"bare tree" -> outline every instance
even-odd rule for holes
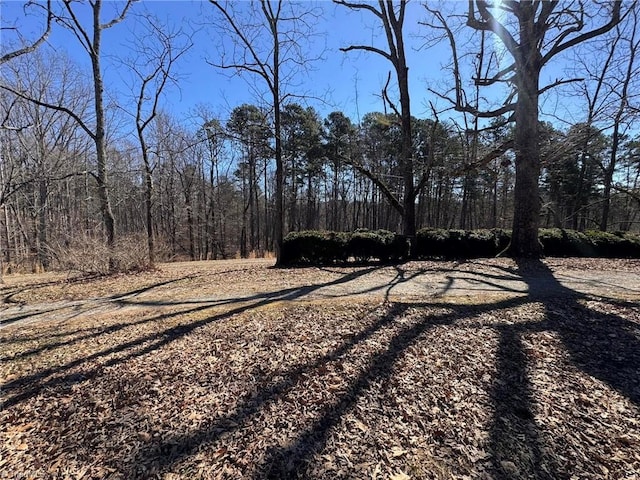
[[[101,62],[102,56],[102,35],[104,31],[119,23],[124,19],[134,0],[128,0],[121,11],[108,21],[102,22],[102,0],[95,0],[89,3],[91,11],[91,25],[84,25],[76,3],[71,0],[63,0],[64,9],[62,13],[55,15],[55,20],[71,32],[88,55],[92,66],[94,117],[94,125],[90,124],[81,114],[66,106],[57,105],[32,98],[26,93],[5,85],[0,85],[0,87],[38,105],[66,113],[74,119],[92,140],[95,146],[97,165],[97,171],[94,176],[98,186],[98,194],[108,247],[114,247],[116,232],[115,222],[109,196],[106,147],[106,119],[104,103],[104,86]],[[114,270],[115,264],[110,260],[110,267]]]
[[[142,30],[135,32],[136,41],[132,48],[135,53],[134,57],[124,60],[125,67],[131,70],[135,79],[135,85],[132,89],[137,89],[135,119],[137,137],[140,145],[144,169],[146,225],[149,261],[152,266],[155,261],[155,250],[153,228],[153,173],[155,166],[152,162],[151,154],[146,137],[146,131],[158,113],[160,99],[168,83],[176,83],[176,78],[171,75],[176,62],[194,45],[181,29],[173,29],[165,25],[161,25],[159,20],[149,15],[143,15],[138,23]]]
[[[401,152],[400,157],[403,182],[403,196],[401,212],[403,220],[403,234],[414,238],[416,231],[415,208],[416,196],[419,190],[414,185],[413,155],[408,70],[403,32],[407,1],[395,2],[391,0],[378,0],[377,7],[370,3],[356,3],[343,0],[334,0],[334,2],[354,10],[367,11],[376,16],[382,25],[387,44],[388,50],[368,45],[353,45],[340,49],[345,52],[356,50],[371,52],[379,55],[386,59],[393,65],[398,86],[400,105],[399,110],[388,94],[388,81],[383,90],[383,98],[400,119],[401,127]]]
[[[275,146],[274,151],[276,167],[274,238],[276,254],[276,264],[280,265],[282,244],[284,233],[284,210],[283,205],[284,183],[284,171],[282,154],[281,121],[281,110],[283,103],[293,92],[285,92],[283,87],[292,85],[294,74],[299,75],[312,59],[306,58],[301,45],[310,38],[316,14],[311,9],[304,10],[298,5],[280,0],[275,1],[263,0],[250,4],[245,16],[237,9],[238,3],[210,0],[224,20],[223,30],[235,41],[237,49],[235,58],[228,62],[222,57],[221,62],[212,63],[215,67],[253,74],[263,81],[268,90],[273,109]]]
[[[539,99],[542,94],[559,85],[577,80],[557,80],[545,86],[540,85],[541,71],[558,55],[580,44],[612,30],[624,16],[621,1],[592,4],[577,2],[563,3],[555,1],[545,2],[526,0],[517,1],[512,0],[495,3],[484,0],[469,0],[465,24],[476,32],[491,32],[500,41],[511,60],[507,65],[482,78],[475,78],[474,82],[482,86],[505,85],[511,90],[504,104],[494,110],[480,110],[466,101],[463,89],[458,50],[454,33],[443,13],[427,6],[427,10],[434,15],[435,21],[431,26],[444,30],[453,54],[454,64],[455,98],[446,97],[457,111],[470,113],[481,118],[494,118],[501,115],[510,114],[509,119],[515,122],[514,144],[516,169],[513,229],[512,239],[506,253],[519,257],[539,257],[542,252],[538,239],[541,205],[539,193],[540,160],[539,129]],[[479,55],[495,55],[495,52],[481,51]]]
[[[24,232],[29,248],[29,254],[33,270],[48,269],[51,260],[50,223],[52,212],[50,205],[50,196],[56,185],[72,177],[85,175],[85,168],[78,168],[74,160],[79,148],[85,145],[87,138],[72,118],[60,112],[40,106],[20,98],[3,90],[0,94],[0,110],[2,117],[2,125],[0,129],[2,149],[0,153],[3,165],[0,177],[0,208],[4,208],[4,258],[8,264],[10,260],[9,241],[9,210],[15,218],[26,213],[27,222],[20,222],[28,229]],[[88,106],[86,81],[74,72],[76,68],[64,55],[44,55],[38,50],[28,55],[22,56],[3,66],[3,81],[17,89],[28,92],[33,98],[59,105],[71,105],[77,112],[85,112]],[[23,204],[24,210],[15,207]]]
[[[638,24],[638,7],[636,3],[629,16],[624,29],[619,25],[616,30],[616,41],[611,48],[621,53],[621,69],[609,76],[613,83],[609,84],[610,92],[614,97],[615,106],[612,113],[609,117],[612,125],[610,155],[607,163],[603,162],[600,165],[604,175],[603,207],[600,223],[600,229],[606,231],[608,227],[611,202],[611,195],[621,144],[625,134],[632,128],[632,123],[638,118],[637,99],[638,101],[637,85],[640,69],[638,64],[640,44],[640,34]],[[607,73],[605,68],[603,76]]]

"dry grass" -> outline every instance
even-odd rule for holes
[[[10,326],[0,331],[3,405],[0,415],[0,478],[234,478],[416,478],[527,478],[633,479],[640,470],[640,313],[637,302],[576,293],[560,285],[551,294],[523,273],[530,293],[401,299],[378,294],[326,298],[318,294],[321,285],[332,283],[350,290],[344,276],[356,278],[364,269],[326,270],[270,270],[264,261],[163,267],[159,272],[82,281],[60,287],[60,278],[49,277],[40,287],[23,279],[4,287],[23,303],[53,300],[62,288],[67,298],[124,297],[133,291],[144,290],[146,300],[170,299],[162,305],[145,304],[129,310],[88,311],[79,316]],[[512,264],[486,264],[478,270],[488,279]],[[367,272],[367,285],[379,285],[384,271]],[[406,271],[426,271],[431,265],[408,266]],[[214,295],[215,299],[191,301],[190,297]],[[456,265],[444,264],[439,267],[445,273]],[[285,294],[272,295],[276,283]],[[539,276],[549,275],[544,264]]]

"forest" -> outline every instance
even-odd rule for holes
[[[318,6],[310,2],[207,2],[217,32],[232,45],[210,67],[251,78],[264,94],[251,103],[233,105],[224,116],[203,105],[186,121],[165,107],[168,90],[181,82],[175,68],[195,42],[187,27],[163,25],[150,3],[95,1],[27,2],[24,11],[40,21],[40,32],[25,32],[2,44],[0,84],[0,245],[3,271],[44,271],[55,268],[105,271],[179,259],[203,260],[278,255],[283,238],[289,231],[383,229],[412,236],[421,228],[510,229],[514,256],[539,256],[536,234],[539,228],[638,232],[640,223],[640,138],[635,124],[640,111],[638,7],[634,2],[472,2],[468,5],[428,2],[419,6],[419,18],[406,14],[407,2],[354,3],[336,0],[334,8],[360,12],[378,25],[377,36],[326,54],[379,56],[388,63],[378,109],[354,117],[315,99],[321,95],[297,95],[293,72],[303,72],[316,60],[303,49],[313,29]],[[420,115],[409,94],[406,37],[409,22],[422,33],[426,50],[437,44],[449,51],[445,85],[425,82],[430,115]],[[102,34],[130,23],[139,34],[116,61],[103,53]],[[128,102],[114,102],[103,79],[107,63],[130,78]],[[47,39],[64,28],[86,57],[85,65],[75,62],[61,49],[51,49]],[[563,119],[543,101],[552,92],[554,101],[573,102],[580,114]],[[566,63],[562,75],[547,81],[544,69],[559,57]],[[2,30],[14,30],[3,20]]]
[[[635,1],[595,0],[414,0],[252,1],[26,0],[0,3],[0,479],[201,480],[254,479],[486,480],[637,479],[640,471],[640,251],[640,5]]]

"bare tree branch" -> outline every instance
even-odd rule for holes
[[[370,4],[366,3],[358,3],[350,2],[343,0],[334,0],[334,3],[347,7],[351,9],[360,9],[369,11],[382,20],[383,14]]]
[[[361,45],[353,45],[348,47],[341,47],[339,51],[346,52],[357,50],[360,50],[372,52],[382,56],[388,60],[393,61],[391,56],[389,53],[377,48],[371,46]]]
[[[65,113],[74,119],[82,129],[88,135],[93,139],[95,139],[95,134],[77,114],[71,110],[63,106],[53,104],[41,101],[32,97],[9,86],[0,84],[0,88],[10,92],[19,97],[40,106],[48,108]]]
[[[110,21],[104,24],[100,24],[100,30],[104,30],[108,29],[121,22],[125,17],[127,13],[130,8],[137,0],[127,0],[127,2],[121,13],[116,17]]]
[[[560,85],[584,81],[584,78],[575,78],[571,79],[565,79],[563,80],[557,79],[552,83],[542,88],[538,91],[539,95],[541,95],[547,91],[555,87]]]
[[[580,23],[574,28],[569,28],[560,36],[549,51],[542,57],[541,64],[544,65],[552,58],[563,51],[591,39],[601,35],[613,29],[621,20],[621,14],[622,0],[616,0],[612,2],[613,7],[609,21],[600,27],[572,38],[563,43],[564,40],[571,34],[581,30],[582,26]],[[635,7],[635,0],[629,7],[625,15]]]
[[[41,44],[45,42],[50,34],[52,25],[53,16],[51,0],[47,0],[47,7],[46,5],[47,17],[46,28],[40,37],[36,41],[29,45],[14,51],[5,54],[0,57],[0,65],[17,57],[35,51]],[[28,6],[36,3],[29,1],[26,6]]]

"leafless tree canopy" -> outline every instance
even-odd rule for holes
[[[500,228],[513,230],[512,255],[539,256],[537,233],[540,227],[637,231],[640,223],[640,144],[636,126],[640,109],[637,10],[636,2],[549,2],[469,0],[466,4],[430,1],[423,5],[395,1],[359,2],[336,0],[330,7],[340,14],[364,19],[381,34],[372,38],[365,32],[331,52],[322,45],[331,32],[321,32],[330,5],[279,1],[230,2],[212,1],[201,5],[198,21],[178,26],[153,14],[149,5],[136,2],[25,2],[25,11],[38,27],[30,34],[5,20],[1,27],[12,39],[1,50],[0,105],[0,247],[4,269],[68,268],[64,252],[103,242],[112,254],[111,269],[122,268],[124,245],[138,244],[143,265],[176,258],[209,259],[279,254],[286,233],[308,229],[387,229],[413,237],[420,228]],[[329,105],[313,70],[331,55],[350,62],[356,51],[368,59],[379,58],[384,62],[378,94],[380,106],[356,119]],[[255,100],[223,110],[204,104],[185,117],[175,113],[193,61],[234,78],[241,77]],[[63,31],[85,56],[74,61],[54,49],[55,36]],[[434,79],[412,77],[413,61],[432,67]],[[437,48],[449,51],[447,65],[430,64]],[[205,41],[206,59],[191,53]],[[416,87],[427,95],[421,104],[415,97]],[[105,82],[116,71],[122,83]],[[120,42],[115,56],[110,42]]]

